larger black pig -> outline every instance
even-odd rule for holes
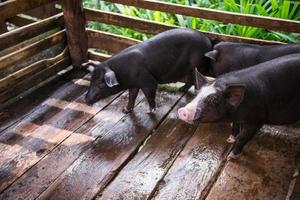
[[[289,54],[300,53],[300,44],[295,44],[273,45],[259,45],[243,43],[225,42],[220,42],[214,46],[213,50],[206,53],[206,56],[211,59],[210,65],[204,65],[208,68],[202,70],[202,72],[205,71],[205,75],[216,77],[222,74],[240,69],[246,68],[251,66],[283,56]]]
[[[240,154],[244,146],[264,124],[280,125],[293,123],[300,120],[300,54],[292,54],[268,61],[249,68],[231,72],[220,76],[215,81],[211,82],[202,77],[202,81],[206,84],[200,90],[195,99],[184,107],[178,110],[179,118],[185,121],[199,120],[202,122],[213,122],[226,121],[233,122],[237,125],[239,130],[234,132],[231,140],[236,140],[233,150],[229,158],[233,158]]]
[[[211,41],[205,36],[197,31],[188,29],[173,29],[159,34],[148,40],[128,48],[113,56],[109,59],[102,63],[91,61],[83,65],[86,66],[91,65],[95,66],[92,76],[91,83],[86,98],[86,103],[93,103],[101,99],[117,93],[122,90],[129,89],[129,100],[128,105],[123,112],[129,112],[133,109],[135,100],[140,88],[145,95],[150,105],[150,111],[155,110],[155,95],[158,84],[176,82],[184,79],[187,84],[182,89],[187,89],[196,82],[194,76],[196,67],[201,71],[205,65],[209,65],[209,59],[203,55],[212,49]]]

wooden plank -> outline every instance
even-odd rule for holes
[[[36,86],[37,85],[41,82],[53,75],[66,68],[70,65],[70,59],[71,58],[67,57],[60,60],[58,61],[52,65],[48,66],[47,61],[43,62],[44,60],[40,61],[37,65],[42,68],[44,67],[45,69],[34,74],[34,75],[27,78],[21,81],[16,83],[17,84],[13,86],[4,91],[0,94],[0,104],[1,102],[0,109],[1,109],[7,106],[9,102],[7,101],[25,92],[31,88]],[[18,97],[22,99],[22,95]]]
[[[210,190],[206,199],[210,200],[221,199],[227,200],[236,199],[286,199],[291,179],[295,171],[295,147],[290,142],[278,138],[276,133],[262,133],[249,142],[245,147],[241,156],[236,160],[231,162],[227,162],[219,177]]]
[[[19,43],[34,37],[38,35],[46,32],[50,30],[55,28],[59,28],[64,26],[64,21],[63,16],[62,14],[58,14],[54,16],[44,20],[39,21],[34,23],[14,30],[9,32],[2,35],[0,35],[0,51],[1,51],[6,48],[13,46]]]
[[[8,31],[7,28],[6,22],[4,21],[0,21],[0,34],[2,34]]]
[[[99,10],[91,9],[86,8],[85,10],[87,21],[96,21],[102,23],[119,26],[133,29],[140,32],[148,34],[157,34],[164,31],[175,28],[179,28],[180,27],[162,23],[154,22],[150,20],[147,20],[129,16],[124,15],[116,13]],[[209,32],[207,31],[198,31],[208,36],[208,37],[212,39],[217,39],[223,41],[240,42],[244,42],[256,44],[282,44],[284,43],[274,41],[270,41],[258,39],[241,37],[237,36],[231,36],[223,34]]]
[[[40,53],[40,52],[49,48],[57,44],[65,44],[66,42],[66,36],[65,31],[60,31],[56,33],[47,37],[28,46],[22,49],[20,49],[5,56],[1,57],[0,58],[0,73],[2,73],[6,74],[15,72],[19,63],[23,62],[36,54]],[[1,89],[1,84],[2,80],[0,80],[0,91]]]
[[[12,17],[6,20],[10,23],[16,26],[20,27],[24,26],[37,22],[37,20],[25,18],[25,17],[21,15],[17,15],[13,17]]]
[[[52,58],[46,59],[41,60],[17,71],[7,76],[0,80],[0,92],[2,92],[10,87],[14,86],[16,84],[20,81],[25,79],[44,69],[52,65],[67,56],[68,52],[67,48],[64,49],[62,53]],[[55,42],[54,43],[58,42],[59,43],[63,41],[64,39],[64,32],[60,32],[63,34],[60,34],[60,40],[56,37],[50,38],[50,42],[46,42],[41,45],[51,45],[51,40]],[[21,53],[18,55],[20,55],[21,60],[23,55]],[[39,46],[42,43],[38,43]],[[28,52],[24,53],[25,54]]]
[[[86,91],[87,87],[82,84],[74,84],[76,83],[80,83],[79,81],[75,82],[75,79],[74,81],[70,81],[67,83],[63,85],[56,91],[52,93],[49,93],[49,98],[52,99],[63,99],[65,103],[72,101],[80,95],[85,91]],[[49,100],[46,99],[46,100],[42,102],[35,108],[31,111],[27,113],[28,114],[21,119],[24,119],[22,123],[24,123],[24,121],[29,122],[29,120],[35,118],[36,121],[40,116],[41,116],[45,114],[45,112],[49,112],[47,110],[52,107],[47,106]],[[8,125],[4,123],[4,120],[0,125],[0,135],[2,135],[7,128],[11,126],[10,123]],[[20,122],[18,124],[11,128],[16,128],[16,126],[20,126]],[[6,115],[4,110],[4,115]],[[17,120],[18,122],[21,120]],[[11,113],[14,114],[16,113]],[[50,113],[49,116],[51,115]]]
[[[200,199],[206,195],[208,189],[217,177],[228,154],[231,146],[226,143],[226,139],[230,133],[230,126],[227,124],[219,124],[200,124],[193,137],[189,141],[172,166],[165,177],[160,182],[157,187],[157,189],[152,199]]]
[[[105,32],[88,29],[87,31],[88,41],[88,47],[90,48],[94,48],[103,49],[109,52],[110,53],[116,53],[128,47],[139,43],[140,41],[126,37],[113,34]]]
[[[112,56],[110,55],[109,55],[97,52],[90,50],[88,52],[88,59],[90,60],[94,60],[101,61],[101,62],[106,60]]]
[[[121,121],[110,131],[102,137],[98,139],[94,142],[92,147],[88,148],[53,184],[38,198],[41,199],[92,199],[97,193],[97,191],[103,189],[110,180],[117,174],[119,169],[131,158],[151,133],[161,122],[168,113],[169,111],[182,95],[162,92],[158,94],[159,107],[153,116],[145,113],[146,102],[144,101],[135,108],[134,112]]]
[[[116,3],[138,7],[153,10],[184,15],[189,16],[206,19],[220,21],[226,23],[245,25],[272,30],[292,32],[300,33],[300,21],[296,21],[284,19],[253,15],[247,14],[236,13],[205,8],[186,6],[170,3],[158,1],[148,0],[139,1],[125,0],[104,0],[108,2]]]
[[[189,96],[183,98],[176,106],[159,127],[152,135],[150,139],[148,139],[145,145],[124,168],[120,171],[115,179],[103,191],[99,191],[100,193],[97,199],[101,199],[105,200],[110,199],[148,199],[151,195],[159,181],[162,179],[172,165],[174,161],[185,145],[187,141],[191,138],[196,129],[198,124],[191,125],[177,119],[177,109],[190,101],[193,97]]]
[[[37,120],[24,122],[20,125],[6,131],[0,138],[1,143],[0,146],[1,151],[0,164],[3,170],[1,176],[2,180],[0,183],[0,190],[3,191],[18,178],[55,148],[81,126],[92,118],[96,114],[113,101],[113,99],[118,95],[115,95],[100,101],[96,104],[92,106],[87,106],[84,102],[84,94],[81,95],[72,102],[65,102],[61,99],[52,99],[46,103],[53,109],[51,110],[59,110],[55,114],[49,115],[43,115]],[[87,80],[80,80],[84,83]]]
[[[48,3],[52,2],[54,0],[32,0],[28,1],[20,0],[13,0],[11,1],[7,1],[3,3],[1,3],[0,8],[0,21],[3,20],[5,20],[14,16],[22,12],[24,12],[41,6]]]
[[[122,119],[125,115],[121,110],[126,106],[128,98],[128,93],[126,92],[114,101],[102,111],[96,115],[93,119],[89,121],[85,124],[56,148],[56,149],[44,158],[32,168],[0,195],[0,198],[9,198],[7,199],[24,198],[35,199],[60,175],[79,157],[81,153],[91,146],[94,140],[105,135],[116,123]],[[141,101],[143,95],[138,95],[137,104]],[[35,175],[38,171],[38,176]]]
[[[32,10],[26,12],[26,14],[37,18],[40,19],[44,19],[52,16],[59,13],[61,11],[55,8],[55,6],[56,2],[51,2],[51,3],[41,6]]]
[[[57,93],[59,91],[64,87],[67,87],[67,85],[72,85],[74,84],[70,81],[69,74],[71,73],[66,73],[68,74],[63,74],[50,84],[43,85],[30,95],[26,96],[26,97],[19,100],[18,102],[11,105],[0,111],[0,119],[1,123],[0,128],[0,134],[6,129],[10,127],[14,124],[18,122],[34,112],[35,110],[39,108],[44,101],[52,95]]]
[[[88,52],[88,41],[85,29],[85,24],[86,24],[84,12],[82,4],[82,0],[76,0],[72,1],[66,0],[62,0],[63,6],[63,10],[64,18],[66,23],[65,24],[67,34],[68,44],[69,49],[72,60],[72,65],[77,68],[82,68],[81,64],[87,61],[88,60],[87,56]]]

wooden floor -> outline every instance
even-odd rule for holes
[[[193,97],[179,93],[158,92],[157,99],[159,108],[154,115],[145,114],[147,104],[142,94],[138,96],[134,112],[125,116],[121,111],[127,102],[127,92],[122,93],[101,101],[92,106],[86,105],[83,100],[89,82],[87,77],[70,81],[59,81],[43,88],[39,92],[21,100],[13,106],[0,113],[0,199],[101,199],[105,200],[110,199],[209,199],[213,200],[236,199],[280,199],[284,200],[291,189],[291,181],[295,172],[296,145],[299,144],[300,135],[298,126],[284,127],[265,127],[261,133],[248,144],[240,158],[231,162],[225,161],[231,147],[226,143],[226,139],[230,133],[230,126],[226,124],[209,124],[191,125],[184,123],[177,119],[176,114],[177,109],[188,102]]]

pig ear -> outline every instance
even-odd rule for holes
[[[112,87],[118,85],[119,85],[119,81],[118,83],[115,73],[110,69],[107,69],[105,75],[104,73],[104,77],[105,83],[106,83],[108,87]]]
[[[196,89],[198,90],[199,89],[205,84],[208,83],[208,79],[204,76],[196,69],[195,70],[195,81],[194,79],[195,83],[194,84]]]
[[[241,84],[236,84],[238,85],[231,85],[227,87],[226,91],[228,96],[227,97],[228,102],[233,106],[236,108],[240,105],[243,100],[244,96],[245,89],[245,85]]]
[[[210,51],[205,54],[205,56],[209,58],[214,61],[216,61],[218,53],[218,51],[216,50],[212,50],[214,51]]]

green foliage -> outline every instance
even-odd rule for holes
[[[84,0],[84,6],[86,7],[115,12],[134,17],[137,17],[167,24],[207,31],[231,35],[235,35],[245,37],[273,40],[291,43],[300,43],[300,34],[292,33],[287,33],[279,31],[268,31],[263,29],[235,24],[225,24],[211,20],[202,19],[174,14],[165,13],[158,11],[154,11],[117,4],[113,4],[98,0]],[[265,16],[295,20],[300,20],[300,3],[284,0],[226,0],[222,1],[216,0],[160,0],[162,1],[184,5],[198,7],[202,7],[227,11],[232,12]],[[143,34],[130,29],[124,28],[92,22],[88,26],[94,29],[102,30],[134,38],[140,40],[145,40],[149,38],[149,35]]]

